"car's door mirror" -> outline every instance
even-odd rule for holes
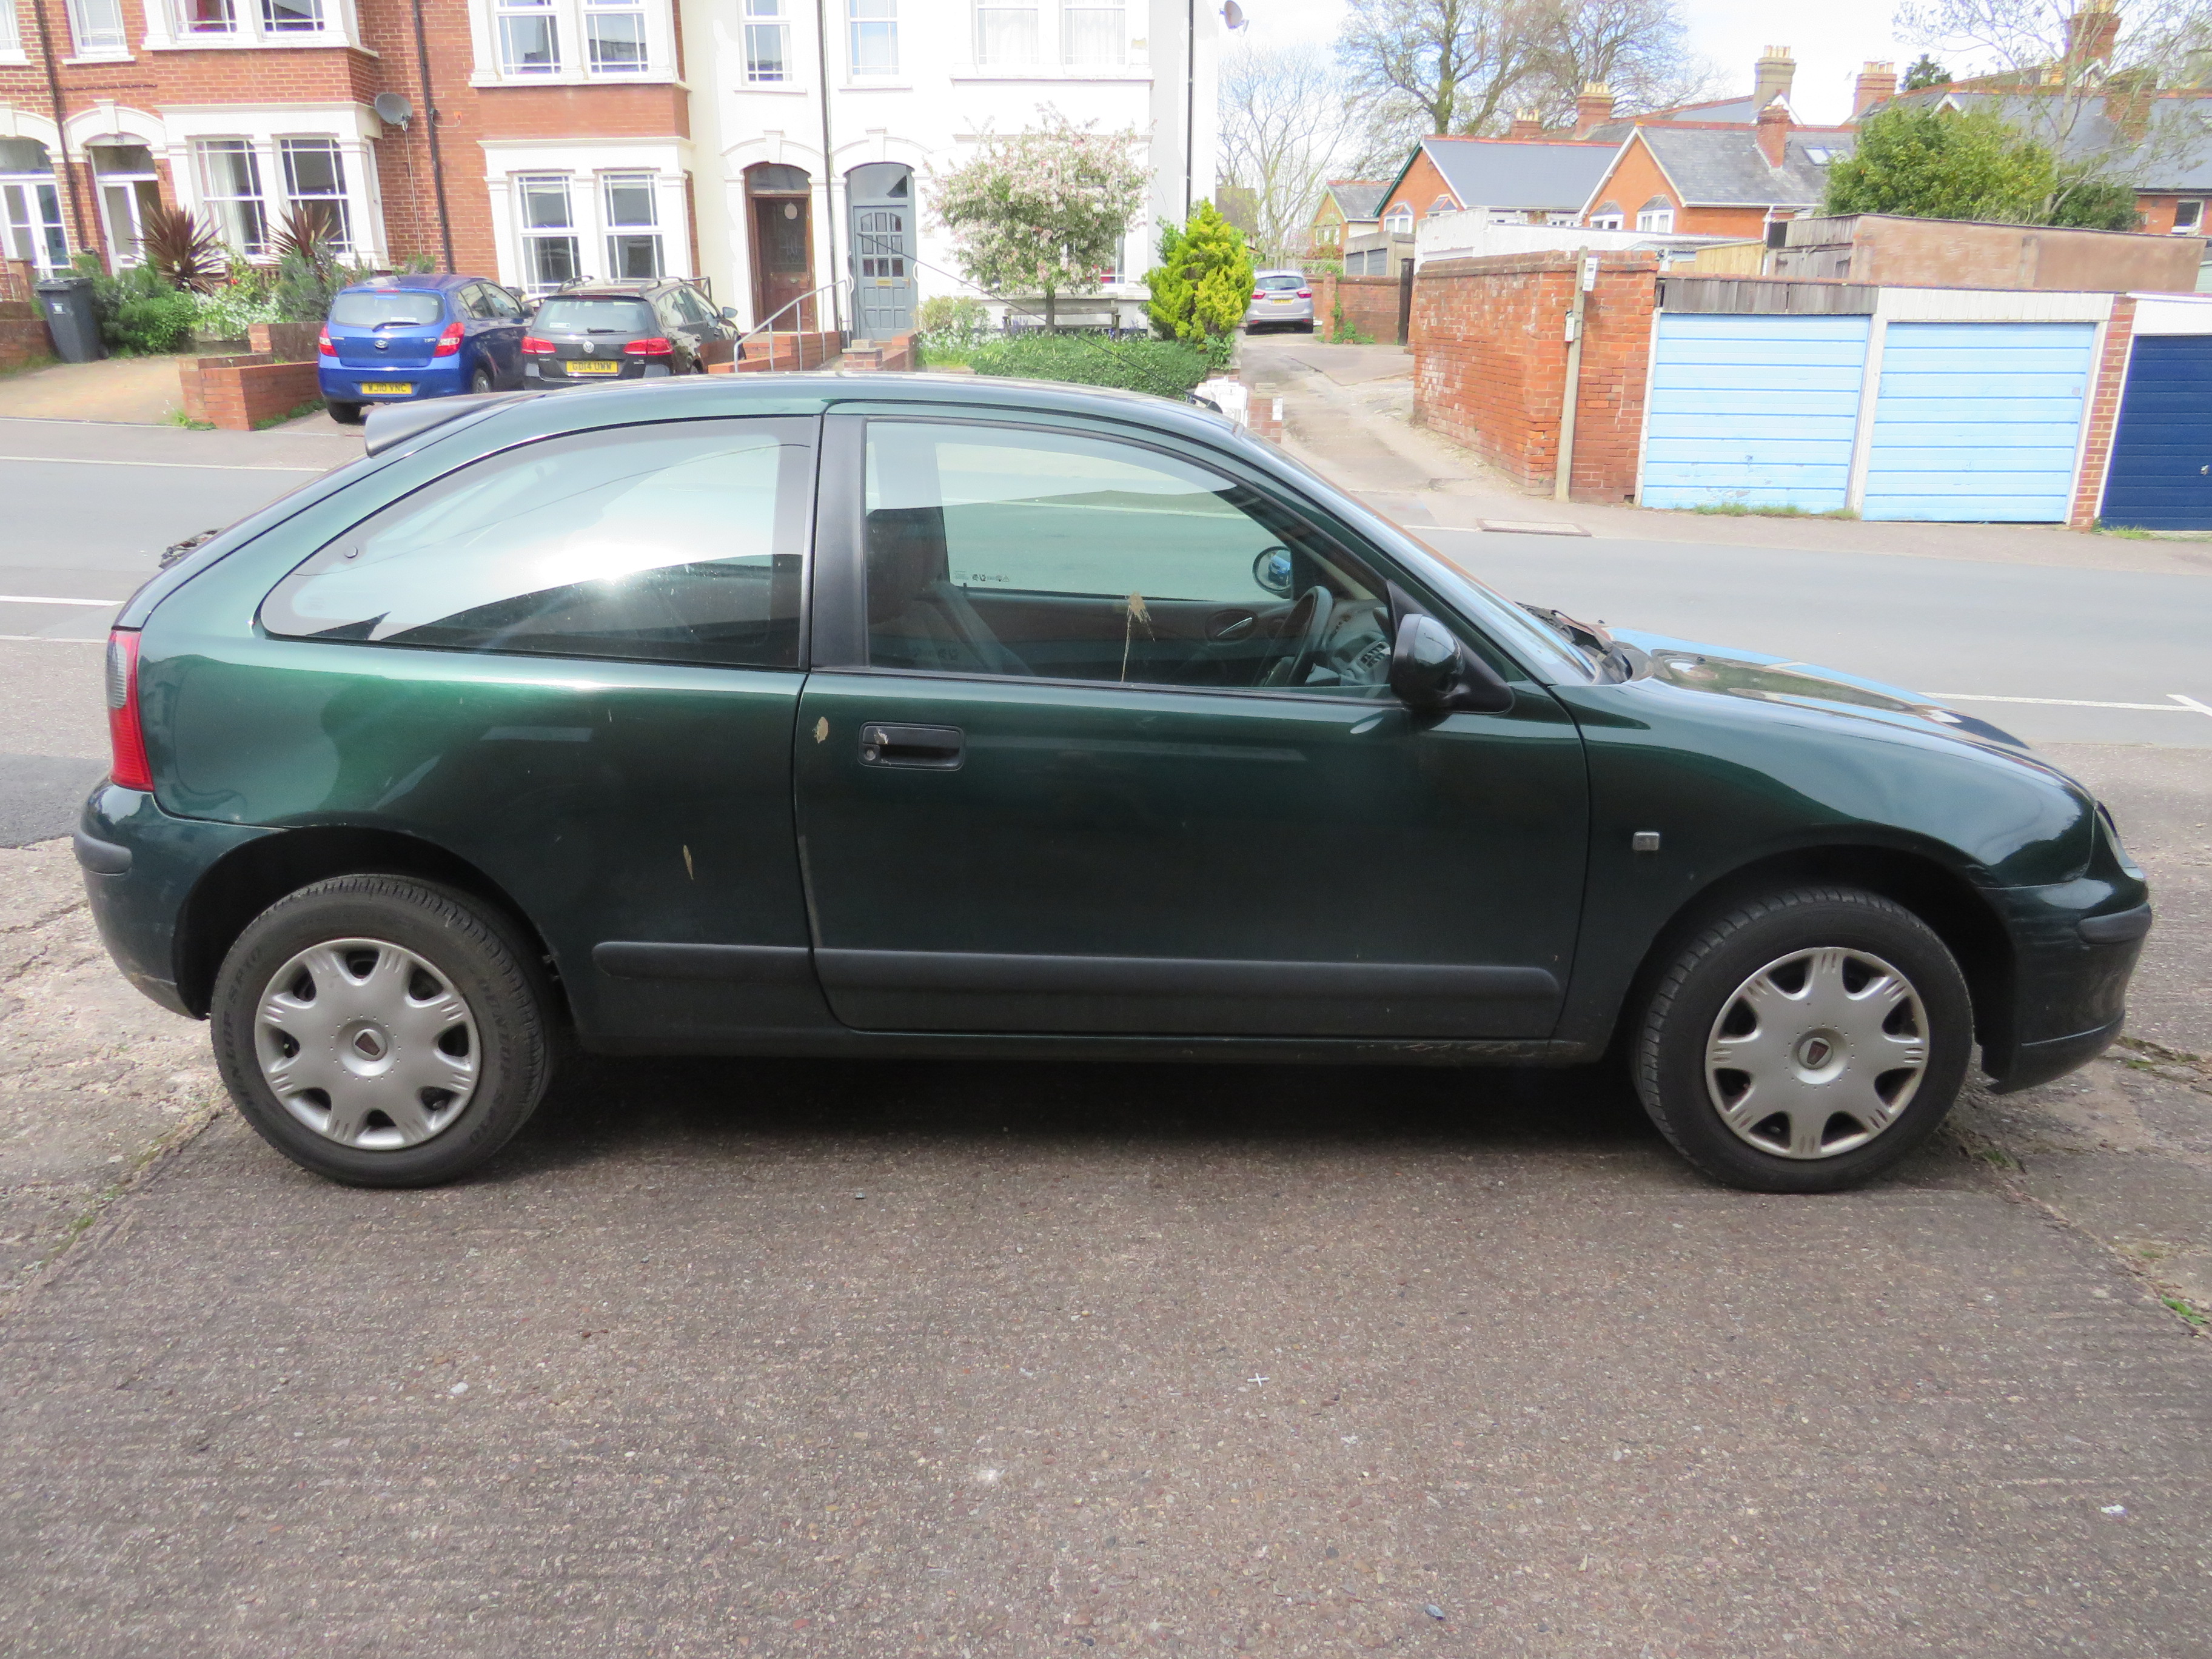
[[[1425,614],[1407,614],[1398,625],[1389,677],[1392,690],[1407,706],[1420,712],[1500,712],[1512,706],[1513,693],[1482,659],[1465,647],[1443,624]]]
[[[733,306],[726,306],[720,308],[720,316],[726,321],[737,322],[738,315],[737,308]]]
[[[1253,576],[1255,583],[1264,590],[1279,596],[1289,597],[1293,590],[1295,571],[1291,556],[1287,549],[1279,545],[1267,548],[1255,558],[1253,568]]]

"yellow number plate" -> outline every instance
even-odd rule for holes
[[[378,395],[405,395],[412,392],[412,383],[376,382],[362,382],[359,389],[365,394]]]
[[[618,362],[609,361],[572,361],[564,365],[569,373],[591,374],[619,373],[621,366]]]

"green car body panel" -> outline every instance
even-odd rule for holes
[[[355,843],[502,900],[543,939],[584,1046],[612,1052],[941,1052],[1575,1062],[1603,1054],[1660,947],[1705,901],[1765,877],[1851,876],[1924,895],[1973,984],[1985,1066],[2008,1087],[2069,1070],[2110,1038],[2142,931],[2081,925],[2141,910],[2148,892],[2087,793],[2053,768],[1909,695],[1764,659],[1647,641],[1626,680],[1534,659],[1500,607],[1405,534],[1216,418],[1153,399],[1016,383],[811,374],[489,400],[258,513],[148,586],[118,624],[140,629],[139,693],[155,793],[105,786],[87,802],[78,842],[105,939],[133,982],[170,1006],[202,1014],[214,960],[272,883]],[[830,529],[841,507],[827,471],[811,566],[811,659],[787,671],[502,654],[270,636],[256,618],[274,585],[367,514],[481,456],[554,434],[645,422],[776,415],[816,426],[914,411],[1144,437],[1257,479],[1352,544],[1498,669],[1513,693],[1503,713],[1421,716],[1395,702],[862,669],[840,647],[855,605]],[[890,770],[861,764],[862,727],[888,720],[966,733],[957,770]]]

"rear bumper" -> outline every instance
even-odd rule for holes
[[[466,382],[461,372],[459,356],[427,365],[366,368],[343,365],[319,367],[319,389],[325,401],[371,404],[388,403],[456,395],[466,390]],[[402,392],[367,391],[365,386],[404,385],[410,389]]]
[[[103,783],[85,802],[74,843],[95,924],[112,958],[133,986],[170,1011],[196,1018],[205,1015],[204,966],[187,960],[189,911],[206,875],[225,854],[270,832],[265,829],[175,817],[161,811],[151,794]]]
[[[666,378],[672,372],[669,360],[633,359],[620,362],[617,373],[568,374],[557,360],[550,362],[540,358],[526,360],[523,374],[526,385],[538,385],[547,388],[611,384],[650,378]]]

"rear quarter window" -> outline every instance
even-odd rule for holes
[[[378,512],[322,547],[271,589],[260,608],[262,627],[280,637],[471,651],[771,667],[796,666],[813,422],[735,418],[604,429],[549,439],[474,462]]]
[[[341,293],[333,301],[328,320],[332,324],[350,327],[374,327],[382,325],[427,325],[439,321],[444,313],[441,295],[427,291],[398,291]]]

